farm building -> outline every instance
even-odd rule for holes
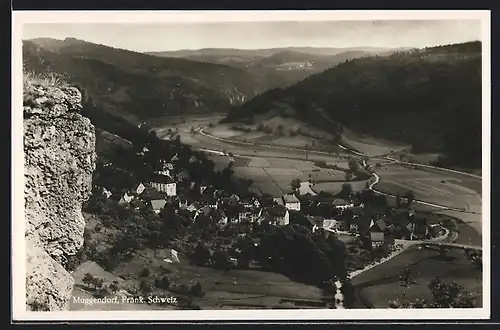
[[[285,207],[289,210],[291,210],[300,211],[301,207],[300,201],[295,195],[291,194],[285,194],[283,197],[283,202]]]

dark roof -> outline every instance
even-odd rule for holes
[[[152,176],[151,181],[152,182],[159,183],[163,183],[167,184],[171,183],[175,183],[175,181],[170,177],[166,175],[164,175],[156,174]]]
[[[322,225],[325,219],[323,216],[311,216],[312,220],[317,224],[321,224]]]
[[[351,204],[347,201],[346,200],[337,198],[338,199],[334,199],[332,202],[333,205],[337,205],[338,206],[343,205],[347,205]]]
[[[384,220],[381,219],[376,221],[375,220],[374,225],[375,229],[380,229],[380,231],[384,232],[387,228],[387,226]]]
[[[384,238],[384,243],[389,244],[394,244],[395,242],[395,237],[392,235],[385,235]]]
[[[284,206],[280,205],[271,205],[266,207],[266,210],[270,216],[278,217],[282,217],[285,216],[287,210]]]
[[[206,206],[205,206],[200,209],[198,210],[208,215],[209,214],[210,214],[212,209],[210,208],[212,207]]]
[[[371,218],[364,216],[351,220],[350,224],[355,224],[362,227],[362,228],[369,229],[370,224],[371,222]]]
[[[356,215],[360,215],[364,214],[364,210],[363,207],[355,207],[351,208],[351,211]]]
[[[199,202],[196,201],[192,203],[189,205],[189,207],[192,206],[198,209],[199,207],[200,209],[200,205],[201,206]]]
[[[381,232],[372,232],[370,233],[370,237],[373,243],[374,242],[380,242],[384,241],[385,237],[383,233]]]

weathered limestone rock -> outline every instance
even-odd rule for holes
[[[26,295],[28,309],[68,310],[73,283],[73,278],[63,267],[68,256],[75,254],[82,247],[85,222],[81,212],[82,204],[90,195],[91,189],[92,173],[95,168],[95,130],[89,119],[80,115],[81,103],[81,94],[76,88],[70,87],[57,88],[34,83],[24,89],[24,142],[25,164],[24,170],[25,188],[25,209],[27,256]]]

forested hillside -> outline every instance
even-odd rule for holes
[[[209,63],[223,64],[243,69],[257,78],[259,85],[259,90],[267,90],[275,88],[283,88],[336,65],[346,60],[379,54],[387,55],[397,50],[394,49],[376,48],[325,48],[303,47],[291,47],[287,48],[261,49],[248,50],[244,49],[213,49],[185,50],[148,53],[153,55],[163,57],[182,58]]]
[[[145,119],[168,115],[211,112],[224,112],[232,105],[241,103],[252,97],[258,92],[256,78],[243,70],[223,65],[204,63],[182,59],[162,58],[87,42],[71,38],[63,40],[49,39],[36,39],[23,41],[24,70],[42,74],[48,72],[62,75],[70,84],[78,86],[105,116],[111,115],[133,122],[139,122]]]
[[[233,108],[228,115],[227,121],[249,121],[256,115],[268,115],[277,114],[296,117],[325,128],[327,120],[337,122],[352,130],[378,137],[403,141],[411,144],[414,152],[435,152],[444,154],[443,163],[472,167],[481,167],[481,71],[481,42],[471,42],[396,53],[389,56],[378,56],[349,60],[320,74],[314,75],[286,89],[277,89],[269,91],[240,106]]]

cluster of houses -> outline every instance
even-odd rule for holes
[[[121,205],[127,205],[138,210],[146,205],[158,214],[170,203],[178,211],[182,210],[189,212],[194,223],[201,215],[210,216],[222,227],[229,223],[250,222],[265,222],[279,226],[285,226],[290,223],[290,210],[300,211],[300,201],[294,194],[288,194],[275,199],[275,203],[268,205],[262,205],[258,197],[242,198],[236,194],[229,195],[223,191],[214,189],[212,185],[189,182],[189,174],[184,171],[175,171],[175,155],[170,162],[164,163],[163,169],[153,173],[147,182],[138,182],[130,191],[122,192],[119,196],[115,196],[105,188],[100,189],[105,197],[114,199]],[[190,200],[188,196],[197,196]]]
[[[139,182],[133,188],[119,196],[115,196],[108,190],[102,188],[102,194],[107,198],[115,198],[120,205],[127,205],[136,209],[146,206],[151,208],[158,215],[168,204],[172,205],[176,212],[183,211],[189,213],[193,222],[197,221],[200,216],[208,216],[221,227],[230,223],[251,222],[266,222],[273,225],[284,226],[290,224],[290,211],[306,211],[304,207],[315,209],[326,208],[333,211],[330,217],[311,215],[305,215],[313,232],[320,228],[327,228],[334,231],[342,231],[360,235],[368,235],[374,245],[379,244],[392,244],[396,238],[412,240],[438,235],[436,227],[428,226],[425,220],[420,217],[415,217],[415,213],[409,209],[396,209],[392,213],[379,217],[365,216],[364,205],[339,198],[312,198],[307,206],[294,194],[286,194],[282,196],[273,198],[272,202],[263,204],[262,200],[255,196],[242,198],[235,194],[230,195],[207,184],[191,182],[187,171],[174,169],[178,155],[174,155],[169,162],[164,162],[162,170],[153,173],[147,182]],[[191,158],[189,162],[197,160]]]

